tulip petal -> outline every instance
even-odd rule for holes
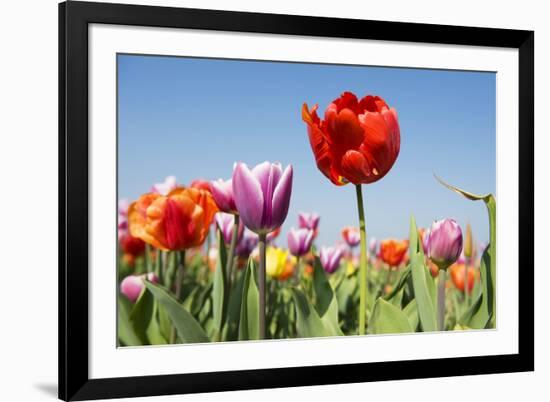
[[[234,170],[232,181],[234,198],[237,209],[245,225],[251,230],[257,233],[261,230],[262,218],[264,206],[264,198],[260,183],[244,163],[238,163]]]
[[[275,228],[281,226],[286,218],[288,212],[292,190],[293,170],[292,165],[289,165],[284,171],[273,192],[272,205],[272,212],[271,225]]]
[[[371,170],[371,169],[365,157],[360,151],[351,150],[346,152],[342,159],[341,165],[343,174],[348,180],[354,184],[366,183],[370,177],[377,174],[376,169]]]

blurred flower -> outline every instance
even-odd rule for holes
[[[387,239],[380,242],[379,252],[379,256],[383,262],[387,264],[391,267],[396,267],[400,265],[403,261],[405,257],[408,250],[408,241],[406,240]]]
[[[436,264],[434,264],[429,258],[427,264],[430,271],[430,273],[433,278],[437,278],[439,274],[439,269]]]
[[[458,259],[461,253],[463,240],[462,237],[462,232],[459,225],[453,219],[444,219],[433,223],[431,227],[428,243],[428,257],[441,269],[446,269]]]
[[[218,248],[214,246],[213,246],[208,250],[207,263],[208,267],[211,272],[215,272],[218,256]]]
[[[218,210],[216,205],[210,193],[205,191],[192,188],[177,188],[165,196],[154,193],[150,193],[143,195],[135,202],[130,205],[129,212],[129,226],[132,236],[137,237],[157,248],[164,250],[181,250],[202,245],[207,235],[215,214]]]
[[[368,95],[359,100],[352,92],[344,92],[340,97],[332,102],[325,111],[324,120],[320,119],[317,114],[317,104],[311,109],[304,103],[302,110],[302,119],[307,124],[310,143],[319,170],[336,185],[343,185],[349,182],[355,184],[375,182],[385,176],[393,165],[399,153],[400,147],[400,132],[396,110],[389,107],[381,97]]]
[[[323,268],[326,272],[331,273],[335,272],[339,267],[340,263],[343,253],[342,249],[337,247],[322,247],[319,254],[320,261]]]
[[[299,212],[298,215],[298,224],[299,228],[309,229],[314,231],[314,237],[316,237],[318,233],[318,228],[320,220],[320,216],[316,213],[311,213]]]
[[[223,179],[219,179],[210,183],[210,190],[213,196],[216,203],[221,211],[233,214],[237,214],[237,210],[233,194],[232,180],[231,179],[224,181]]]
[[[240,257],[248,258],[248,257],[256,247],[258,245],[259,239],[258,235],[254,233],[247,229],[245,229],[243,235],[238,244],[236,250],[237,255],[242,256]]]
[[[288,247],[291,254],[298,257],[306,254],[310,249],[313,242],[314,236],[313,230],[302,228],[299,229],[291,228],[289,232],[287,237],[288,243]]]
[[[128,265],[133,266],[135,261],[135,258],[143,254],[145,250],[145,243],[140,239],[131,235],[130,233],[126,232],[119,240],[120,246],[123,253],[123,259]]]
[[[473,240],[471,227],[469,223],[468,223],[466,227],[466,231],[464,240],[464,244],[463,253],[465,257],[469,259],[473,256]]]
[[[209,192],[211,192],[211,189],[210,182],[207,181],[202,179],[195,179],[190,183],[190,187]]]
[[[144,283],[145,278],[153,283],[158,283],[158,278],[153,272],[148,274],[138,275],[129,275],[123,279],[120,285],[120,289],[121,293],[125,295],[130,301],[134,303],[139,297],[144,287]]]
[[[228,213],[222,212],[218,212],[215,216],[216,222],[223,236],[225,244],[228,245],[231,243],[232,236],[234,224],[234,215]],[[238,233],[237,242],[242,238],[244,227],[239,221]]]
[[[127,218],[129,203],[127,199],[122,199],[118,201],[118,223],[117,227],[118,231],[118,236],[119,242],[122,237],[128,233],[128,223]]]
[[[235,203],[244,225],[254,232],[260,234],[266,234],[281,226],[286,218],[288,211],[292,189],[292,181],[293,173],[291,164],[283,171],[281,165],[277,163],[264,162],[250,170],[245,163],[238,162],[234,170],[232,181]]]
[[[371,237],[368,248],[371,255],[374,256],[376,255],[377,247],[378,246],[376,238],[372,237]]]
[[[422,246],[424,254],[426,254],[428,252],[427,247],[429,234],[429,230],[428,230],[424,228],[419,228],[418,231],[418,236],[420,243]]]
[[[288,251],[278,248],[272,247],[268,247],[266,251],[266,274],[273,278],[277,278],[282,275],[285,270],[288,255]]]
[[[279,279],[277,280],[284,281],[288,279],[293,276],[295,268],[296,268],[296,258],[294,257],[288,257],[284,266],[283,272],[276,278]]]
[[[360,244],[360,234],[359,229],[355,227],[348,226],[343,228],[341,233],[343,238],[349,247],[353,248]]]
[[[175,176],[167,176],[164,181],[164,182],[154,184],[152,187],[151,192],[166,196],[169,193],[177,187],[176,178]]]
[[[266,235],[266,240],[268,244],[274,244],[275,239],[280,235],[281,231],[281,227],[279,227],[274,230],[270,232]]]
[[[465,285],[464,280],[466,266],[463,264],[453,264],[450,269],[451,277],[452,281],[454,285],[459,291],[464,292]],[[471,266],[468,266],[467,273],[468,293],[471,293],[474,287],[478,271]]]

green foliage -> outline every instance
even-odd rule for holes
[[[242,292],[241,307],[239,327],[239,340],[259,340],[259,295],[258,286],[256,280],[256,274],[257,268],[254,261],[251,257],[248,262],[242,287]]]
[[[368,329],[369,334],[407,333],[414,332],[414,330],[409,321],[407,314],[394,305],[386,301],[382,298],[378,298],[375,304],[369,320]]]
[[[226,314],[228,297],[227,280],[226,268],[227,262],[227,252],[221,231],[219,229],[217,232],[218,248],[219,252],[213,281],[213,323],[215,340],[221,340],[222,332]]]

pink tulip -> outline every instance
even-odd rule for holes
[[[320,221],[320,217],[318,214],[314,213],[309,213],[302,212],[298,213],[298,224],[299,228],[303,228],[312,230],[316,233]]]
[[[441,269],[445,269],[456,261],[459,257],[461,253],[463,244],[462,232],[460,226],[452,219],[444,219],[433,223],[430,229],[428,240],[428,257]]]
[[[234,199],[233,192],[232,180],[230,179],[226,181],[219,179],[210,183],[210,190],[215,201],[219,209],[224,212],[232,214],[238,214]]]
[[[151,192],[157,193],[164,196],[168,195],[169,193],[177,187],[176,178],[175,176],[167,176],[164,181],[164,182],[154,184],[152,187]]]
[[[319,254],[320,261],[323,268],[327,273],[332,273],[336,271],[339,267],[341,259],[343,255],[343,250],[338,247],[322,247]]]
[[[291,228],[288,234],[288,247],[291,253],[292,254],[297,257],[302,256],[309,252],[314,238],[314,231],[309,229],[301,228],[299,229]]]
[[[232,236],[234,224],[234,215],[228,213],[222,212],[218,212],[215,216],[216,222],[223,236],[225,244],[228,245],[231,243]],[[237,242],[241,239],[244,230],[244,226],[239,222]]]
[[[123,279],[120,285],[120,290],[133,304],[138,299],[144,287],[144,282],[145,278],[153,283],[158,283],[158,278],[153,272],[148,274],[138,275],[129,275]]]

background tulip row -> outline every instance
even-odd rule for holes
[[[237,227],[237,241],[231,268],[228,264],[235,217],[223,212],[216,212],[203,244],[185,251],[169,251],[154,247],[131,235],[128,229],[128,204],[122,201],[119,206],[119,254],[118,343],[123,346],[260,339],[258,275],[259,259],[258,236],[239,223]],[[494,262],[490,245],[477,245],[468,225],[465,231],[461,247],[450,248],[452,263],[446,268],[447,276],[442,278],[437,264],[430,259],[430,229],[416,228],[415,219],[411,218],[409,239],[370,239],[368,247],[368,292],[366,316],[366,334],[401,333],[439,330],[438,305],[442,301],[437,287],[443,282],[445,289],[443,330],[457,330],[491,328],[495,327],[494,292]],[[266,249],[266,339],[277,339],[358,334],[359,279],[358,260],[359,230],[354,227],[344,227],[341,232],[342,242],[329,247],[319,247],[316,243],[317,235],[322,228],[321,216],[304,212],[298,215],[297,228],[289,231],[287,239],[281,239],[280,228],[269,233]],[[448,186],[471,200],[483,200],[487,206],[492,233],[494,229],[495,201],[491,195],[479,196]],[[160,194],[169,194],[177,188],[175,182],[170,188],[159,187]],[[189,187],[199,189],[206,188],[204,183],[196,182]],[[450,221],[433,224],[434,228],[443,224],[452,225]],[[185,267],[183,274],[178,276],[178,267]]]
[[[297,228],[290,229],[286,241],[279,238],[281,227],[287,218],[293,187],[293,167],[265,161],[251,168],[242,162],[235,162],[230,179],[209,182],[198,180],[187,186],[178,185],[172,175],[130,204],[122,201],[119,206],[119,258],[118,339],[120,345],[135,345],[393,333],[494,328],[496,320],[495,302],[496,202],[491,194],[479,196],[441,182],[446,187],[472,201],[484,201],[488,211],[491,243],[477,248],[469,225],[465,231],[451,218],[435,222],[426,230],[418,228],[411,217],[409,239],[371,240],[368,244],[362,185],[378,182],[390,171],[400,152],[400,129],[396,112],[381,97],[368,95],[360,99],[346,91],[328,106],[322,120],[317,114],[317,104],[310,109],[305,103],[302,112],[315,162],[320,172],[336,186],[355,185],[359,227],[342,227],[342,243],[327,247],[316,244],[321,217],[311,212],[298,215]]]

